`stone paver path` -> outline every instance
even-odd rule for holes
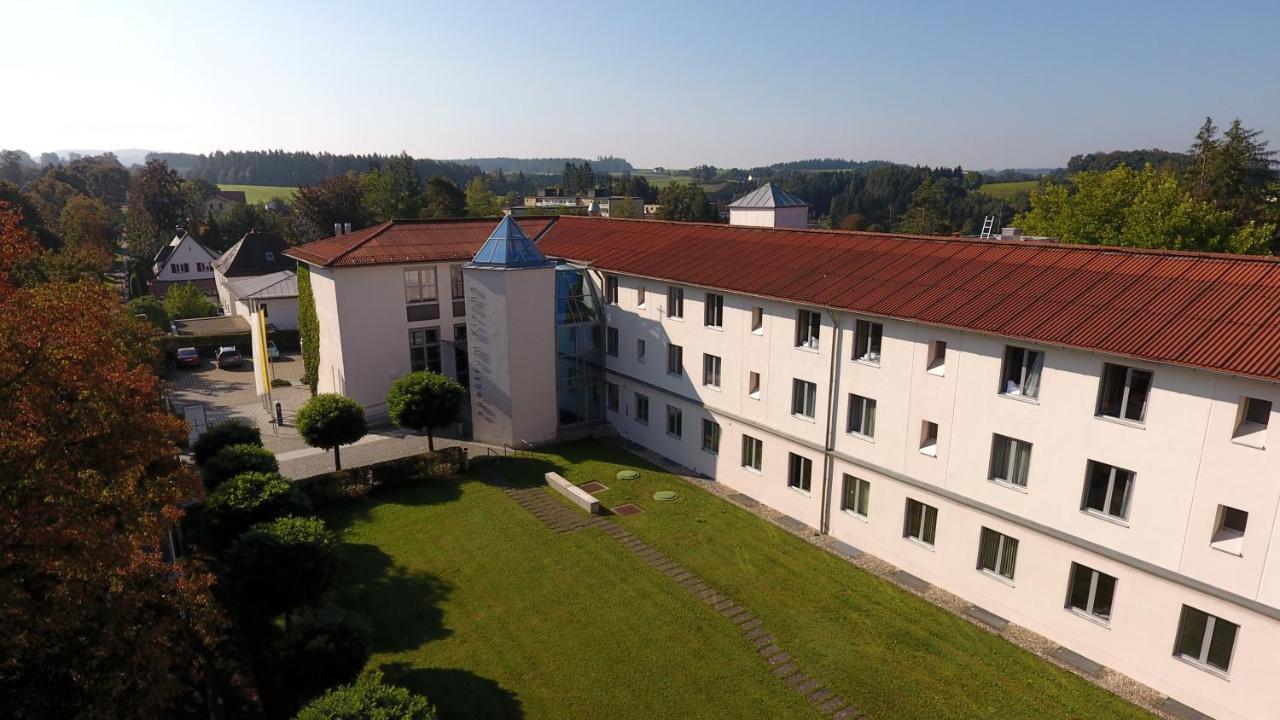
[[[597,527],[627,550],[713,609],[727,621],[736,625],[747,642],[781,685],[806,698],[820,714],[840,720],[866,720],[867,716],[815,678],[799,670],[799,662],[778,641],[755,614],[658,550],[604,516],[587,516],[557,499],[540,486],[529,488],[504,487],[504,492],[518,504],[557,532],[568,533],[591,527]]]

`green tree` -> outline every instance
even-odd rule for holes
[[[366,434],[367,428],[363,406],[348,397],[333,393],[324,393],[313,396],[298,411],[294,422],[307,445],[334,451],[335,470],[341,470],[340,446],[356,442]]]
[[[132,254],[142,260],[149,262],[163,244],[173,236],[176,227],[187,225],[194,219],[195,214],[187,188],[179,175],[161,160],[151,160],[134,177],[127,194],[125,233]]]
[[[502,211],[496,197],[490,190],[484,176],[479,175],[471,179],[467,185],[465,193],[465,201],[467,213],[474,217],[486,217],[500,215]]]
[[[335,538],[320,519],[313,517],[285,517],[253,526],[240,537],[226,554],[230,577],[236,589],[242,607],[265,619],[285,612],[287,625],[292,611],[315,600],[332,585],[338,566]]]
[[[396,426],[427,433],[429,450],[434,451],[434,429],[448,424],[457,418],[461,402],[466,393],[465,388],[451,378],[429,371],[417,371],[404,376],[394,382],[387,396],[389,415]]]
[[[366,202],[360,176],[352,171],[323,180],[315,185],[303,185],[296,190],[292,204],[297,218],[302,227],[298,230],[299,240],[308,241],[332,236],[334,225],[338,223],[351,223],[353,229],[362,229],[371,223],[372,213]]]
[[[351,684],[333,688],[301,710],[297,716],[297,720],[437,720],[437,714],[427,698],[410,692],[406,689],[385,683],[382,673],[370,670]]]
[[[718,221],[718,212],[704,190],[696,184],[674,182],[663,187],[659,193],[658,201],[660,205],[659,218],[666,220],[674,220],[712,222]]]
[[[306,495],[293,483],[277,473],[251,471],[239,474],[219,485],[212,491],[200,511],[201,516],[212,537],[221,544],[236,537],[253,525],[288,516],[302,516],[311,512],[312,504]]]
[[[110,209],[101,201],[85,195],[76,195],[67,201],[58,217],[58,228],[66,247],[88,249],[100,253],[109,259],[116,246],[114,220]]]
[[[166,293],[163,302],[165,308],[172,320],[180,320],[184,319],[210,317],[216,314],[217,308],[193,283],[188,282],[170,286]]]
[[[1242,253],[1266,253],[1275,226],[1250,224],[1234,229],[1230,213],[1196,200],[1180,188],[1173,173],[1155,170],[1149,166],[1140,172],[1121,165],[1108,172],[1082,172],[1072,177],[1074,191],[1065,185],[1048,181],[1043,190],[1031,196],[1031,209],[1015,218],[1014,222],[1031,234],[1057,237],[1064,242],[1119,246]]]
[[[160,331],[165,333],[169,332],[170,318],[161,301],[153,296],[145,295],[129,301],[126,307],[129,314],[135,317],[144,316],[146,321]]]
[[[318,380],[319,356],[319,323],[310,278],[309,265],[299,262],[296,275],[298,290],[298,315],[297,320],[301,352],[304,369],[302,381],[307,384],[312,395],[316,395]]]
[[[942,188],[937,185],[931,175],[927,175],[912,195],[906,211],[897,227],[898,232],[929,235],[946,234],[951,229],[946,209],[946,198]]]
[[[222,483],[238,475],[247,472],[278,473],[279,469],[278,462],[273,453],[258,444],[247,443],[224,446],[215,452],[201,468],[206,488],[212,492]]]
[[[369,658],[369,628],[355,616],[331,604],[316,608],[305,608],[295,613],[290,627],[277,644],[275,655],[279,669],[279,680],[297,705],[321,694],[328,688],[354,681]]]
[[[193,456],[197,465],[204,465],[221,449],[228,446],[246,444],[262,446],[261,433],[259,428],[242,419],[232,419],[206,429],[192,445]]]
[[[363,176],[364,202],[376,218],[383,221],[419,217],[421,209],[423,188],[420,176],[413,158],[404,153],[387,159],[382,165],[376,166]]]
[[[467,197],[456,185],[444,177],[436,176],[428,180],[423,200],[422,213],[424,217],[436,218],[463,217],[466,213]]]

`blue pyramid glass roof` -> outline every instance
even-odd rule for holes
[[[472,260],[472,264],[480,266],[518,268],[549,266],[551,264],[511,216],[505,216]]]

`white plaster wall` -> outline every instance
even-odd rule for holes
[[[736,225],[762,227],[793,228],[804,229],[808,224],[808,207],[771,208],[730,208],[730,225]]]
[[[208,279],[213,279],[214,275],[211,265],[215,258],[201,246],[192,239],[184,238],[170,256],[161,267],[155,278],[159,282],[185,282]],[[189,271],[185,273],[176,273],[171,271],[170,267],[171,263],[188,263]],[[197,263],[206,263],[210,268],[202,272],[197,270]]]

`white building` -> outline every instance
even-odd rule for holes
[[[1280,457],[1267,436],[1280,381],[1280,262],[1270,259],[1050,244],[565,217],[519,221],[556,268],[504,289],[503,307],[543,306],[554,289],[555,372],[556,428],[546,408],[526,409],[543,424],[520,432],[545,438],[604,418],[625,437],[996,614],[1221,720],[1275,717],[1280,689],[1271,678],[1280,642],[1280,558],[1268,554],[1280,538]],[[339,257],[313,269],[321,318],[321,363],[333,376],[328,387],[368,402],[408,368],[413,303],[427,283],[407,273],[460,235],[446,224],[396,223],[376,231],[378,266],[342,265],[342,236],[291,251],[298,259]],[[512,320],[477,331],[469,316],[471,361],[499,352],[514,367],[520,352]],[[517,330],[530,338],[532,323],[546,323],[536,307]],[[471,304],[472,271],[462,271]],[[524,402],[551,403],[545,393]],[[350,253],[374,257],[363,245]]]
[[[213,262],[214,280],[220,304],[226,314],[249,317],[257,314],[259,308],[266,308],[270,324],[282,330],[295,330],[297,326],[297,306],[296,261],[285,255],[286,243],[279,236],[251,231]]]
[[[809,204],[769,182],[729,204],[730,224],[748,226],[805,229],[808,225],[808,216]]]
[[[216,296],[217,292],[214,280],[213,265],[216,255],[202,245],[185,230],[179,229],[169,244],[161,248],[153,260],[152,273],[154,278],[147,284],[152,295],[163,297],[173,285],[187,283],[195,284],[205,295]]]

